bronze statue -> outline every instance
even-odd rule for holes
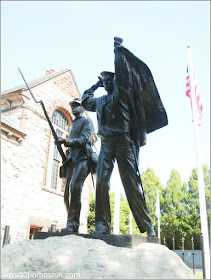
[[[65,139],[58,137],[58,140],[54,142],[58,146],[62,144],[66,147],[68,147],[67,154],[67,159],[64,164],[63,168],[60,171],[60,177],[66,177],[65,186],[64,197],[64,201],[68,215],[67,220],[67,227],[61,230],[73,233],[78,232],[81,206],[81,193],[84,182],[89,173],[94,173],[96,169],[98,159],[97,154],[92,151],[91,146],[93,139],[94,128],[92,120],[83,116],[84,111],[81,105],[81,100],[77,98],[70,102],[72,112],[75,117],[69,137]]]
[[[115,54],[115,73],[105,71],[102,72],[98,82],[89,89],[85,91],[82,97],[82,105],[86,110],[96,112],[98,121],[98,133],[101,138],[101,149],[98,162],[97,173],[96,200],[96,213],[95,217],[96,229],[95,233],[102,233],[106,234],[110,233],[111,218],[109,192],[110,184],[110,179],[115,160],[117,160],[120,175],[132,213],[141,233],[147,232],[148,236],[154,237],[155,235],[151,220],[145,199],[144,192],[138,167],[138,162],[139,148],[145,144],[146,134],[167,125],[167,116],[156,87],[151,73],[148,67],[128,50],[122,46],[122,38],[114,38]],[[94,92],[98,87],[104,87],[108,94],[98,98],[94,98]]]

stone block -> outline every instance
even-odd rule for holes
[[[74,233],[74,235],[75,235],[86,238],[92,239],[96,239],[101,240],[105,242],[110,245],[119,247],[134,248],[138,246],[139,244],[144,243],[153,243],[160,244],[160,239],[156,237],[150,237],[137,235],[121,234],[123,235],[107,234],[86,234]],[[73,235],[73,233],[59,232],[36,232],[35,235],[34,239],[45,239],[49,237],[62,236],[69,235]]]

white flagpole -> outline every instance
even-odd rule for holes
[[[204,186],[203,171],[201,157],[200,149],[199,130],[197,116],[197,108],[195,94],[195,82],[193,74],[193,69],[191,57],[191,50],[189,46],[188,48],[188,65],[189,73],[191,88],[192,110],[193,114],[194,130],[195,134],[196,154],[197,166],[198,182],[199,198],[200,214],[201,228],[201,232],[203,236],[204,259],[205,265],[205,279],[210,279],[210,254],[209,237],[208,230],[207,213],[206,208],[205,191]]]
[[[158,222],[158,238],[160,238],[160,206],[159,191],[157,187],[157,200],[156,207],[156,211]]]
[[[158,238],[160,238],[160,215],[158,215]]]
[[[132,211],[130,209],[130,233],[132,236]]]

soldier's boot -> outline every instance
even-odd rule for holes
[[[79,224],[75,222],[72,222],[74,221],[68,219],[67,222],[67,227],[61,230],[61,232],[78,233]]]
[[[101,224],[103,223],[97,223],[95,227],[97,229],[92,233],[95,234],[110,234],[110,230],[107,226],[103,225]]]

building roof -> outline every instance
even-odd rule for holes
[[[8,119],[6,116],[2,115],[1,116],[1,123],[3,123],[12,128],[18,131],[20,131],[20,128],[19,128],[13,123],[9,120]]]
[[[55,77],[68,71],[72,71],[70,69],[67,69],[57,72],[52,73],[44,76],[40,78],[33,80],[29,82],[27,82],[29,87],[30,87],[30,88],[35,86],[46,81],[50,80],[50,79]],[[27,88],[26,84],[24,83],[22,84],[17,86],[13,88],[5,90],[1,93],[2,96],[12,92],[15,92],[21,90],[26,90]]]

